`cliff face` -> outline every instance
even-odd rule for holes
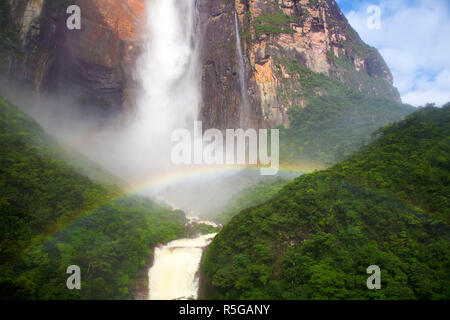
[[[239,88],[239,81],[236,45],[235,18],[234,19],[235,5],[234,1],[210,0],[200,0],[199,5],[199,15],[202,44],[201,60],[202,64],[202,98],[201,116],[205,126],[224,129],[239,126],[240,109],[243,103]],[[244,54],[245,70],[245,76],[247,83],[249,100],[251,107],[251,124],[260,124],[260,98],[257,92],[258,88],[255,81],[248,81],[252,76],[246,50]]]
[[[305,80],[294,71],[303,68],[327,75],[344,83],[349,87],[369,95],[386,97],[399,101],[399,94],[393,86],[391,73],[377,50],[364,44],[346,20],[334,0],[197,0],[202,43],[201,57],[203,98],[200,116],[206,127],[227,128],[240,127],[241,107],[247,104],[248,127],[273,127],[281,124],[289,126],[288,110],[294,106],[306,106],[309,97],[305,90]],[[82,15],[82,30],[68,30],[66,24],[68,3],[64,0],[8,0],[0,6],[0,23],[7,36],[3,37],[0,29],[0,50],[2,54],[0,68],[22,84],[27,84],[38,92],[59,92],[63,97],[71,95],[82,105],[96,105],[108,113],[126,110],[133,105],[134,90],[138,85],[133,79],[134,63],[139,53],[139,39],[146,0],[73,0],[73,4],[80,6]],[[238,18],[238,31],[241,37],[244,65],[244,76],[247,90],[244,94],[248,103],[244,103],[240,88],[236,43],[235,13]],[[1,47],[5,42],[9,48],[6,53]],[[11,37],[10,30],[14,31],[15,37]],[[11,55],[11,46],[16,51]]]
[[[8,0],[8,29],[17,32],[17,50],[3,66],[13,79],[23,84],[27,84],[38,92],[57,92],[63,96],[66,89],[81,104],[96,105],[108,112],[123,110],[132,104],[133,88],[132,71],[138,51],[138,43],[139,29],[144,10],[144,0],[75,0],[70,3],[78,5],[81,9],[81,30],[67,30],[66,21],[69,16],[66,12],[69,3],[61,0]]]
[[[242,104],[238,86],[236,55],[236,33],[234,25],[234,15],[236,11],[239,18],[239,31],[243,40],[245,67],[245,72],[252,115],[251,120],[253,126],[273,127],[281,124],[289,126],[287,111],[293,106],[305,106],[309,97],[301,92],[305,81],[291,71],[296,68],[303,67],[339,80],[349,87],[369,95],[385,97],[400,101],[398,91],[392,86],[393,78],[387,66],[377,50],[364,44],[349,24],[334,0],[237,0],[233,1],[211,0],[201,0],[200,12],[204,41],[202,58],[203,66],[203,119],[210,126],[223,128],[238,126],[239,110]]]

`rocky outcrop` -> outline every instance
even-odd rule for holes
[[[334,0],[197,0],[202,47],[201,54],[202,96],[201,116],[205,128],[235,128],[242,124],[242,113],[248,118],[248,127],[274,127],[278,125],[289,125],[288,110],[294,106],[305,106],[308,102],[304,80],[293,71],[302,68],[326,75],[343,83],[347,86],[366,94],[400,100],[398,92],[392,85],[392,75],[377,50],[364,44],[349,24]],[[138,86],[133,77],[134,64],[140,50],[140,27],[143,23],[145,0],[74,0],[73,4],[80,6],[82,15],[82,30],[68,30],[66,24],[68,3],[64,0],[8,0],[0,6],[0,14],[8,4],[8,28],[17,33],[16,45],[19,53],[2,52],[0,68],[22,84],[27,84],[38,92],[55,92],[65,98],[71,96],[80,104],[99,109],[109,113],[126,110],[134,104],[135,90]],[[241,35],[245,69],[244,73],[246,93],[240,92],[236,42],[237,32]],[[238,16],[238,31],[235,27],[236,12]],[[250,110],[241,112],[244,105]],[[4,42],[0,40],[0,52]]]
[[[240,31],[244,47],[246,68],[245,72],[252,113],[252,124],[261,127],[273,127],[281,124],[289,126],[287,111],[293,106],[305,106],[308,100],[301,92],[303,86],[302,80],[292,74],[290,66],[303,67],[339,80],[349,87],[369,95],[381,96],[400,101],[398,91],[392,86],[393,78],[387,66],[377,50],[364,44],[349,24],[334,0],[237,0],[233,1],[211,0],[202,0],[199,8],[204,42],[202,58],[203,66],[203,120],[210,126],[223,128],[239,126],[239,110],[242,106],[238,86],[238,82],[235,43],[236,35],[233,20],[235,11],[239,17]]]
[[[239,88],[239,81],[236,42],[236,34],[234,18],[235,6],[234,1],[210,0],[201,0],[199,4],[199,15],[202,44],[201,56],[202,66],[202,98],[201,117],[206,127],[221,128],[219,129],[238,127],[240,123],[240,109],[243,103]],[[260,103],[259,95],[255,93],[258,89],[255,82],[248,82],[248,96],[252,110],[249,125],[261,125]],[[246,67],[245,74],[246,82],[251,77],[248,56],[244,55]]]
[[[18,33],[20,52],[14,55],[9,66],[9,74],[17,81],[30,86],[38,92],[55,92],[64,97],[69,93],[79,103],[90,107],[95,106],[108,112],[126,109],[132,105],[133,89],[135,85],[133,79],[134,62],[139,52],[139,33],[144,11],[144,0],[75,0],[69,4],[77,4],[81,9],[81,30],[67,30],[66,21],[69,16],[66,12],[69,3],[61,0],[9,0],[10,28]]]

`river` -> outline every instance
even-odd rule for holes
[[[179,239],[170,242],[162,246],[155,248],[154,255],[153,264],[148,273],[149,292],[148,296],[149,300],[176,300],[183,299],[185,300],[198,298],[199,284],[199,269],[202,256],[204,250],[211,242],[217,233],[202,235],[193,238]]]

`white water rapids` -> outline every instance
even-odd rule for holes
[[[203,250],[214,238],[215,234],[210,234],[191,239],[182,239],[173,241],[161,247],[155,249],[153,266],[149,269],[149,300],[198,299],[199,279],[198,272]]]

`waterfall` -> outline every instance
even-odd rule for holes
[[[108,170],[117,174],[132,185],[141,185],[166,174],[175,168],[171,160],[171,136],[174,130],[179,129],[193,130],[193,123],[198,117],[201,98],[200,92],[199,41],[197,32],[198,12],[195,0],[147,0],[145,18],[141,32],[141,53],[137,60],[133,76],[137,84],[136,107],[127,114],[126,124],[122,118],[116,123],[109,124],[89,140],[89,149],[85,152],[104,165]]]
[[[143,54],[137,64],[139,80],[143,88],[140,98],[132,135],[141,141],[140,150],[148,150],[142,156],[148,157],[146,170],[169,171],[173,169],[170,156],[172,130],[182,128],[192,130],[194,121],[197,120],[200,102],[198,47],[196,24],[198,15],[195,0],[147,0],[147,20]],[[198,271],[203,250],[212,240],[215,234],[211,234],[193,239],[182,239],[173,241],[161,247],[155,248],[153,265],[148,272],[149,284],[149,299],[197,299],[199,283]]]
[[[147,36],[144,40],[144,52],[137,63],[138,76],[143,90],[138,102],[138,112],[134,126],[134,130],[140,131],[135,136],[145,136],[141,150],[148,150],[152,156],[152,161],[159,160],[159,163],[152,163],[158,171],[170,163],[170,137],[174,129],[183,128],[192,128],[194,122],[197,118],[200,99],[198,64],[198,44],[196,38],[196,28],[197,12],[195,0],[153,0],[147,2],[147,19],[146,30]]]
[[[215,234],[210,234],[191,239],[182,239],[173,241],[161,247],[155,249],[153,266],[149,271],[149,300],[195,299],[198,297],[199,281],[198,272],[204,247],[205,247],[214,239]]]
[[[235,11],[235,21],[236,43],[236,52],[237,56],[238,70],[240,89],[241,98],[240,115],[240,124],[241,128],[246,128],[249,126],[250,110],[250,105],[248,99],[248,95],[246,83],[245,78],[245,68],[241,40],[237,13]]]

